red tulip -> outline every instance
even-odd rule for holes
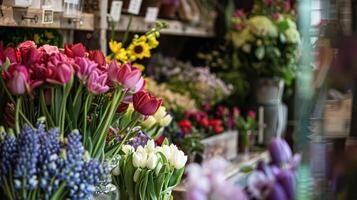
[[[163,135],[160,136],[160,137],[155,140],[155,143],[160,146],[161,146],[164,141],[166,137]]]
[[[207,128],[208,128],[210,124],[209,123],[209,122],[208,118],[203,118],[198,121],[198,122],[202,127]]]
[[[82,43],[78,43],[76,44],[67,44],[64,46],[65,52],[66,55],[72,58],[79,57],[84,57],[86,52],[86,49]]]
[[[95,50],[93,51],[89,51],[89,59],[90,59],[100,65],[105,65],[106,63],[105,57],[104,57],[103,53],[99,50]]]
[[[27,69],[25,66],[18,64],[14,64],[9,67],[8,71],[6,71],[6,84],[8,88],[13,94],[17,95],[24,94],[26,91],[29,85],[29,74]]]
[[[143,115],[145,115],[146,116],[155,114],[158,109],[161,105],[162,104],[162,100],[150,95],[148,92],[143,91],[139,91],[133,95],[133,105],[135,110]]]
[[[129,104],[122,102],[121,102],[117,109],[117,113],[122,113],[126,112],[126,111],[128,108]]]
[[[209,125],[213,127],[217,126],[221,126],[222,125],[222,121],[218,119],[212,119],[210,120],[209,121]]]
[[[31,84],[32,85],[31,87],[33,88],[38,86],[44,83],[46,80],[50,75],[50,71],[46,66],[44,63],[36,63],[30,66],[32,67],[29,68]]]
[[[224,131],[224,127],[220,126],[215,126],[213,127],[212,128],[212,129],[216,135],[217,134],[222,133]]]
[[[225,106],[219,105],[216,109],[216,113],[215,113],[217,118],[218,116],[220,118],[226,115],[228,110],[227,109]]]

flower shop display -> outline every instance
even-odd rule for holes
[[[165,144],[161,146],[155,146],[154,140],[149,140],[145,146],[138,146],[136,149],[128,144],[122,147],[122,154],[118,165],[112,172],[113,180],[120,192],[120,198],[125,199],[152,199],[167,200],[172,199],[171,191],[175,186],[179,184],[184,171],[184,167],[188,157],[174,145],[169,146]]]
[[[105,171],[99,161],[90,157],[88,152],[84,148],[81,141],[82,137],[78,130],[72,131],[65,140],[60,140],[60,131],[56,128],[46,131],[45,126],[43,122],[38,122],[35,129],[26,124],[24,125],[19,133],[14,133],[10,130],[6,132],[2,126],[0,133],[0,199],[28,199],[32,200],[43,199],[50,199],[54,200],[69,199],[85,200],[91,197],[95,191],[95,187],[99,182],[100,178],[104,175]]]

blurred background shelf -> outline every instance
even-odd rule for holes
[[[41,28],[66,29],[73,30],[77,30],[94,31],[94,14],[82,13],[80,18],[76,19],[64,18],[61,12],[54,12],[53,19],[53,23],[42,23],[42,9],[25,8],[6,6],[1,6],[0,21],[0,27],[18,27]]]
[[[157,19],[160,21],[167,23],[169,27],[161,31],[162,34],[174,35],[181,36],[204,37],[215,37],[214,27],[209,25],[192,24],[177,20]],[[137,32],[141,33],[149,30],[154,27],[154,23],[145,22],[145,18],[140,16],[133,16],[130,29],[131,32]],[[120,31],[125,31],[130,19],[130,15],[122,15],[120,21],[116,25],[115,30]],[[110,27],[108,23],[108,28]]]

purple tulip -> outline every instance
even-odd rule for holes
[[[289,162],[292,157],[292,153],[291,149],[285,140],[280,138],[276,138],[272,140],[272,141],[269,145],[268,150],[269,150],[272,162],[272,164],[279,166],[280,166],[285,163]]]
[[[96,95],[104,93],[108,91],[109,90],[109,86],[106,85],[107,78],[107,74],[102,74],[100,75],[97,71],[93,71],[89,77],[87,85],[87,90]]]
[[[295,196],[296,180],[293,172],[289,170],[281,170],[279,174],[276,177],[277,182],[283,187],[287,197],[289,200],[293,200]]]
[[[80,57],[76,57],[75,61],[74,68],[76,72],[76,76],[81,80],[85,82],[88,78],[91,73],[95,70],[98,64],[93,61],[90,60],[86,58]]]
[[[283,185],[282,187],[279,183],[275,183],[270,189],[270,191],[268,195],[267,200],[288,200],[288,198],[284,190]]]

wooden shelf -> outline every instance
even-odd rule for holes
[[[160,32],[163,34],[182,36],[203,37],[213,37],[215,36],[213,24],[212,26],[202,26],[194,25],[176,20],[158,19],[158,20],[166,23],[170,26],[166,29],[164,29]],[[153,28],[154,24],[145,22],[144,17],[137,16],[133,16],[131,25],[130,30],[132,32],[145,32]],[[125,14],[121,16],[119,23],[120,24],[116,24],[116,30],[119,31],[125,31],[127,26],[129,22],[130,16]],[[108,28],[109,30],[109,25]]]
[[[42,23],[42,9],[24,8],[20,8],[8,6],[1,6],[3,16],[0,16],[0,26],[11,27],[19,27],[42,28],[65,29],[79,30],[83,30],[94,31],[94,14],[83,13],[79,19],[62,18],[62,12],[54,12],[54,16],[53,23],[47,24]]]

